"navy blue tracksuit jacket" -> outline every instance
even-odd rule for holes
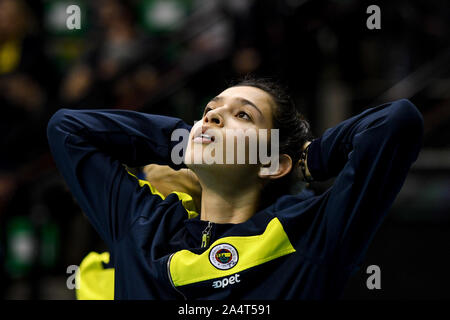
[[[297,195],[284,195],[244,223],[236,224],[217,224],[200,220],[191,197],[180,192],[174,192],[164,198],[149,182],[143,181],[130,174],[122,164],[135,167],[152,163],[165,164],[177,169],[184,166],[171,162],[171,150],[177,142],[171,141],[171,134],[174,129],[191,127],[179,119],[124,110],[76,110],[60,109],[49,121],[47,133],[50,147],[58,167],[78,203],[111,251],[115,273],[115,299],[335,299],[339,297],[352,273],[362,264],[365,253],[370,242],[402,186],[412,163],[417,159],[423,136],[423,119],[417,108],[408,100],[403,99],[368,109],[326,130],[323,135],[311,143],[308,156],[308,167],[313,177],[320,182],[335,177],[334,185],[320,195],[303,192]],[[202,247],[202,231],[210,229],[210,241],[208,246]]]

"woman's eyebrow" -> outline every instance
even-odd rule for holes
[[[259,108],[252,102],[244,98],[238,97],[237,98],[233,98],[233,100],[237,100],[239,102],[243,105],[250,105],[256,109],[260,114],[262,117],[263,115]],[[212,101],[216,102],[223,99],[222,97],[218,96],[215,97],[210,100],[211,103]]]

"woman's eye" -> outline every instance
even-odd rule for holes
[[[238,117],[239,117],[243,118],[247,120],[251,120],[250,116],[246,113],[242,111],[238,113]]]

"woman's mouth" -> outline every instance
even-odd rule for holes
[[[194,136],[193,142],[196,143],[208,144],[209,143],[214,142],[215,139],[214,136],[208,135],[204,133],[201,133],[201,134],[195,137]]]

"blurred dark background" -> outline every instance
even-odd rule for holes
[[[320,136],[326,129],[369,107],[400,98],[409,98],[421,111],[425,120],[424,146],[388,216],[370,245],[363,267],[352,277],[342,299],[441,299],[450,297],[450,214],[450,5],[447,0],[388,1],[226,0],[129,0],[70,0],[0,0],[0,263],[0,296],[5,299],[75,299],[75,293],[66,286],[68,265],[78,265],[89,252],[107,250],[77,206],[56,169],[47,146],[46,127],[48,119],[58,108],[124,108],[179,117],[191,124],[199,118],[208,99],[225,89],[230,80],[248,73],[278,79],[289,88],[299,108],[311,122],[315,136]],[[381,270],[381,290],[369,290],[366,286],[366,267],[377,264]],[[367,6],[377,4],[381,10],[381,30],[369,30],[366,26]],[[68,30],[66,8],[73,3],[81,7],[81,29]],[[317,192],[323,192],[333,181],[311,185]]]

